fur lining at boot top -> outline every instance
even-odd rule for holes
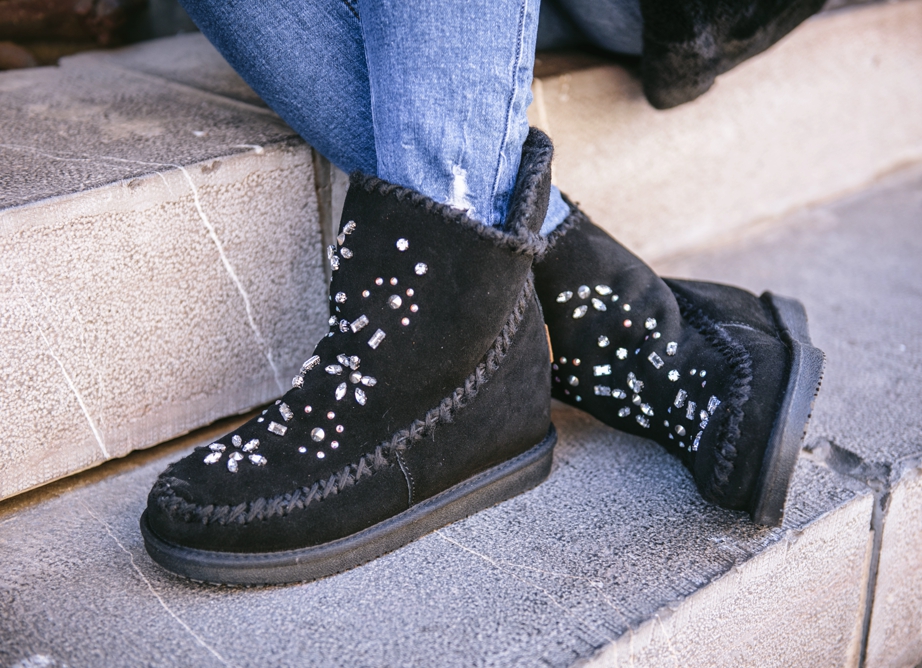
[[[551,146],[545,135],[533,130],[525,145],[506,232],[485,226],[415,191],[355,173],[352,178],[336,243],[327,250],[332,267],[329,331],[293,380],[293,388],[258,417],[169,467],[152,488],[142,526],[149,552],[160,564],[189,577],[211,581],[247,583],[307,580],[337,572],[389,551],[435,528],[528,489],[549,473],[554,438],[550,423],[550,379],[547,343],[531,274],[532,261],[547,245],[538,234],[549,201]]]
[[[670,108],[694,99],[708,90],[717,76],[770,47],[806,19],[820,10],[825,0],[749,0],[738,2],[731,0],[640,0],[644,25],[642,66],[643,89],[651,104],[658,109]]]

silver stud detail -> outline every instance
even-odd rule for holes
[[[316,442],[321,442],[325,437],[325,433],[322,428],[316,427],[311,432],[311,438]]]
[[[722,403],[716,396],[711,396],[708,402],[707,408],[707,412],[711,415],[713,415],[718,406]]]
[[[602,348],[606,347],[610,345],[610,340],[605,336],[603,335],[598,337],[598,346]]]
[[[596,285],[595,288],[596,293],[602,296],[607,296],[612,294],[612,288],[606,285]]]
[[[638,394],[634,394],[632,398],[632,403],[638,406],[640,406],[642,402],[642,397]]]
[[[653,368],[659,369],[664,366],[664,362],[656,352],[652,352],[647,358],[650,363],[655,367]]]
[[[647,330],[652,330],[656,328],[657,322],[655,318],[646,318],[644,325]]]
[[[650,428],[650,421],[644,416],[639,414],[635,416],[637,423],[641,426],[645,428]]]
[[[369,320],[366,315],[363,314],[349,325],[353,333],[356,333],[369,324]]]
[[[685,428],[681,425],[676,425],[675,429],[675,433],[679,436],[683,436],[687,433],[686,432]]]
[[[337,361],[342,365],[345,367],[351,366],[350,365],[349,359],[346,355],[342,354],[338,354],[337,357]]]
[[[421,276],[427,273],[429,267],[424,263],[420,262],[415,265],[414,270],[416,274]]]
[[[590,294],[590,289],[587,285],[582,285],[577,289],[577,294],[580,299],[587,299]]]
[[[351,259],[353,256],[353,252],[350,248],[343,247],[339,250],[341,254],[344,259]]]
[[[404,238],[397,239],[396,245],[397,249],[402,252],[407,250],[409,246],[408,240]]]
[[[346,238],[346,237],[345,233],[340,233],[337,237],[337,242],[340,246],[344,245]]]
[[[582,305],[573,310],[572,317],[575,319],[579,319],[585,316],[588,310],[588,305]]]
[[[574,387],[579,385],[579,380],[576,376],[572,375],[568,377],[567,381],[569,385],[574,386]]]
[[[609,300],[613,303],[618,301],[619,299],[619,295],[615,294],[611,296],[611,300]]]
[[[604,376],[611,375],[611,364],[605,364],[603,365],[597,365],[593,367],[593,372],[596,377],[600,376]]]
[[[600,300],[596,298],[592,298],[591,303],[594,308],[599,311],[607,311],[606,305]]]
[[[338,375],[342,373],[343,369],[342,365],[336,364],[332,364],[325,367],[325,371],[330,375]]]
[[[320,362],[320,358],[318,355],[314,355],[305,361],[301,368],[301,373],[305,373],[311,370],[317,366]]]
[[[670,381],[675,382],[679,380],[680,376],[679,372],[678,371],[673,369],[668,372],[667,376]]]
[[[565,357],[560,357],[559,360],[560,364],[566,364],[567,362],[567,358]]]
[[[630,328],[632,325],[632,321],[629,319],[625,319],[623,322],[623,326],[627,328]]]
[[[666,348],[666,354],[669,356],[674,356],[677,351],[677,342],[668,342]]]
[[[284,426],[273,421],[271,421],[268,427],[269,431],[276,434],[280,436],[284,436],[288,428]]]
[[[354,355],[348,358],[348,365],[351,369],[356,370],[359,368],[361,360],[358,356]]]
[[[349,377],[349,381],[354,384],[360,383],[362,377],[361,373],[357,371],[353,371]]]
[[[616,355],[617,357],[622,360],[626,359],[628,355],[628,350],[622,347],[618,349],[617,348]]]
[[[345,395],[347,391],[347,383],[343,382],[338,385],[335,391],[335,397],[337,401],[342,399]]]
[[[344,333],[349,331],[349,324],[347,320],[344,319],[339,322],[339,327],[340,331]],[[332,336],[332,334],[329,335]]]
[[[263,466],[267,463],[267,459],[263,456],[258,454],[251,454],[248,458],[251,463],[257,466]]]
[[[242,443],[242,438],[238,435],[236,434],[232,436],[232,442],[233,446],[238,448],[241,447]]]
[[[390,308],[395,310],[400,308],[402,304],[402,298],[398,295],[393,295],[388,298],[387,303]]]
[[[362,376],[361,383],[366,386],[371,387],[376,385],[377,381],[374,377],[368,376]]]
[[[360,405],[364,406],[367,401],[367,396],[365,392],[360,388],[356,388],[354,394],[356,402]]]
[[[564,303],[570,300],[573,295],[572,291],[563,291],[557,296],[556,301],[559,303]]]
[[[626,417],[630,415],[631,411],[629,407],[622,407],[618,412],[618,416],[622,418]]]
[[[695,401],[689,401],[686,407],[686,420],[695,420],[696,405]]]
[[[293,418],[294,414],[290,408],[285,402],[279,405],[279,410],[282,417],[286,422],[289,421]]]
[[[208,455],[203,460],[205,464],[210,465],[216,463],[220,460],[222,456],[222,452],[213,452]]]
[[[602,386],[598,385],[594,387],[594,391],[595,395],[600,396],[611,396],[611,388],[607,386]]]
[[[682,408],[685,404],[687,397],[687,392],[681,388],[677,393],[673,403],[676,408]]]
[[[376,349],[384,339],[386,335],[384,331],[380,329],[377,329],[370,339],[367,341],[369,348]]]

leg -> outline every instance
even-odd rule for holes
[[[215,2],[208,0],[183,0],[184,7],[201,30],[241,76],[292,128],[333,163],[348,173],[356,169],[372,174],[376,172],[376,163],[368,78],[359,14],[350,0],[283,0],[271,3]]]

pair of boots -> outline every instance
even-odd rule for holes
[[[265,411],[230,434],[167,467],[153,487],[140,525],[149,554],[162,566],[192,579],[220,583],[255,584],[313,580],[357,566],[438,528],[534,487],[549,475],[556,435],[550,420],[550,396],[572,404],[616,428],[653,439],[682,459],[706,498],[725,507],[749,510],[757,523],[777,524],[824,363],[822,353],[810,345],[804,311],[797,302],[766,293],[760,298],[727,286],[662,279],[573,207],[568,220],[546,240],[539,236],[549,197],[552,148],[548,138],[534,129],[527,140],[505,232],[481,225],[460,212],[407,189],[369,177],[353,175],[336,244],[328,250],[332,271],[329,331],[292,381],[292,389]]]

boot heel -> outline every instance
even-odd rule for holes
[[[750,512],[754,523],[770,526],[778,526],[782,523],[784,506],[789,486],[823,376],[825,361],[825,354],[811,344],[805,309],[799,301],[765,292],[762,298],[769,303],[785,344],[790,348],[792,361],[783,403],[768,443]]]

